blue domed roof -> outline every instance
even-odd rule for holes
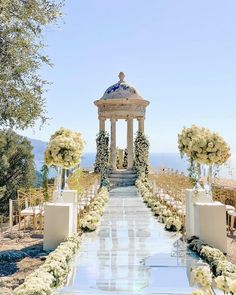
[[[105,92],[101,99],[126,98],[141,98],[138,93],[136,89],[132,86],[128,84],[123,80],[124,78],[124,74],[122,71],[119,75],[120,81],[117,83],[109,87]]]

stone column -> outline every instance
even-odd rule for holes
[[[130,116],[127,120],[127,142],[128,158],[128,169],[132,169],[133,167],[133,118],[131,117]]]
[[[99,131],[105,131],[105,120],[107,120],[103,117],[99,117]]]
[[[111,141],[110,145],[111,159],[111,165],[113,170],[116,170],[116,120],[115,118],[111,118],[111,133],[110,138],[111,136],[110,143]]]
[[[139,119],[138,117],[138,127],[139,131],[144,133],[144,117],[140,117]]]

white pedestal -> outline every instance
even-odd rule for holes
[[[195,229],[195,235],[205,242],[211,246],[216,248],[220,250],[224,253],[227,253],[227,245],[226,222],[226,209],[225,205],[219,202],[210,203],[206,204],[202,203],[194,203]]]
[[[195,235],[194,228],[194,203],[199,202],[206,203],[210,203],[212,202],[212,198],[206,194],[205,190],[204,189],[200,190],[191,189],[187,189],[186,192],[185,201],[186,199],[186,237],[189,238]]]
[[[62,193],[62,198],[65,203],[72,203],[73,205],[73,233],[76,233],[77,231],[77,225],[78,207],[78,202],[77,191],[75,190],[63,190]],[[54,202],[56,202],[58,195],[58,191],[54,191],[53,194],[53,198]]]
[[[65,239],[73,234],[73,203],[49,203],[44,206],[44,241],[43,246],[44,250],[53,250]]]

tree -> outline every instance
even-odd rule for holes
[[[8,209],[8,205],[9,199],[16,199],[17,193],[17,189],[21,187],[25,187],[27,188],[33,185],[34,180],[35,176],[34,159],[32,152],[33,146],[32,148],[31,144],[28,139],[17,134],[11,130],[7,130],[3,131],[0,131],[0,188],[4,189],[4,193],[1,195],[0,204],[0,213],[7,213]]]
[[[51,65],[49,58],[42,52],[45,46],[42,33],[45,26],[52,24],[56,24],[61,17],[62,2],[50,0],[1,0],[0,3],[0,126],[5,127],[14,127],[24,129],[35,125],[36,120],[41,120],[42,124],[46,121],[45,108],[45,101],[43,97],[45,86],[48,82],[42,79],[38,72],[43,64]]]

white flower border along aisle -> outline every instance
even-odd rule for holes
[[[23,284],[16,288],[13,292],[14,295],[49,295],[53,294],[53,289],[57,288],[63,285],[71,269],[71,264],[74,256],[76,252],[79,248],[81,243],[81,237],[77,235],[68,238],[57,247],[55,251],[51,252],[47,258],[44,264],[42,265],[35,271],[26,278]]]
[[[49,295],[53,294],[53,290],[62,286],[63,286],[70,271],[73,258],[76,252],[79,248],[81,243],[82,237],[76,234],[68,238],[57,247],[55,251],[51,252],[47,258],[44,264],[42,265],[35,271],[26,278],[24,283],[15,289],[13,293],[15,295]],[[109,198],[109,194],[107,188],[102,187],[98,194],[90,204],[88,210],[84,215],[80,221],[80,226],[83,231],[93,231],[97,229],[100,223],[101,216],[102,216]]]
[[[193,281],[199,288],[191,293],[191,295],[213,295],[215,294],[212,290],[213,287],[223,291],[224,294],[228,294],[235,295],[236,293],[236,278],[235,274],[227,275],[223,275],[216,277],[214,277],[208,265],[204,265],[196,268],[192,270],[192,273]]]
[[[188,240],[189,246],[188,244],[189,249],[197,253],[205,262],[209,264],[211,270],[215,278],[221,277],[221,280],[224,276],[228,281],[232,280],[236,283],[236,265],[235,265],[227,260],[226,256],[218,249],[209,246],[198,238],[193,237],[189,239]],[[216,280],[219,281],[220,279]]]
[[[98,227],[100,224],[101,217],[103,214],[105,210],[106,205],[108,201],[109,197],[108,189],[106,187],[102,187],[99,191],[98,195],[95,197],[89,205],[87,210],[86,211],[79,220],[79,226],[83,231],[88,232],[95,231]]]
[[[166,205],[161,204],[159,200],[157,200],[156,196],[153,195],[150,190],[151,188],[149,184],[147,179],[141,177],[136,180],[136,186],[141,196],[146,204],[152,211],[154,215],[158,217],[158,221],[165,224],[165,227],[164,227],[166,231],[177,232],[182,231],[180,230],[184,227],[183,226],[181,219],[175,214],[174,210],[168,209]]]

